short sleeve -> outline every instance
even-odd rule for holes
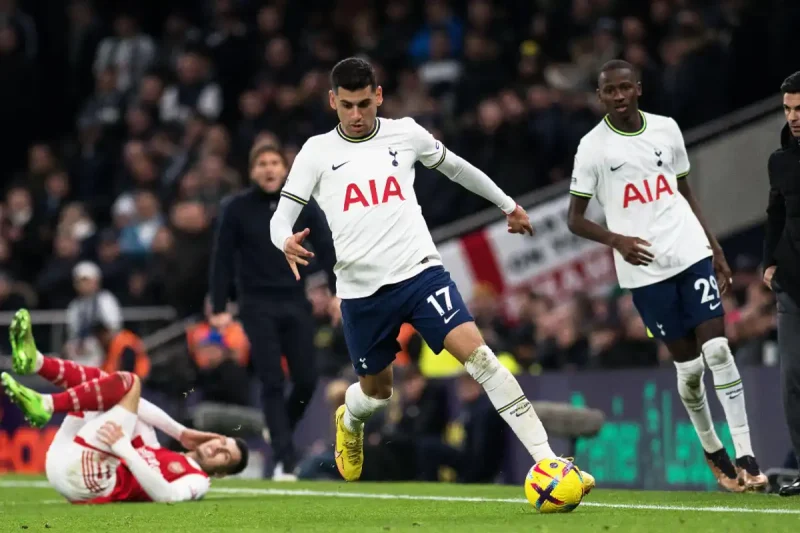
[[[674,159],[673,166],[677,179],[681,179],[687,177],[690,172],[690,164],[687,151],[682,133],[677,123],[674,119],[670,119],[673,126],[674,146]]]
[[[435,169],[442,164],[446,156],[447,150],[445,146],[433,136],[430,132],[420,125],[413,118],[405,118],[410,132],[412,145],[416,154],[417,158],[426,168]]]
[[[314,143],[307,141],[297,154],[291,168],[287,179],[281,192],[281,196],[305,206],[313,195],[319,181],[320,175],[318,168],[314,161],[319,160],[320,154]]]
[[[210,483],[209,478],[199,474],[187,474],[170,483],[171,497],[171,501],[179,502],[202,499],[206,494],[210,487]]]
[[[597,167],[594,157],[593,152],[589,147],[586,141],[582,140],[577,150],[574,160],[570,189],[571,194],[579,197],[590,198],[594,196],[597,185],[598,178]]]

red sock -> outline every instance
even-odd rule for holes
[[[43,356],[43,363],[37,374],[55,385],[67,388],[75,387],[87,381],[108,375],[98,368],[81,365],[72,361],[51,357]]]
[[[109,375],[87,381],[75,387],[70,388],[63,392],[52,395],[54,413],[78,411],[104,411],[111,408],[119,402],[131,388],[133,384],[133,375],[129,372],[116,372]]]

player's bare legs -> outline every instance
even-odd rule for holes
[[[363,466],[364,455],[363,450],[363,427],[365,422],[372,414],[385,407],[389,402],[392,395],[393,376],[391,365],[374,375],[359,376],[359,382],[348,386],[345,397],[345,404],[338,408],[335,415],[336,433],[336,440],[335,459],[339,472],[346,481],[354,481],[360,478]]]
[[[766,489],[769,480],[761,471],[756,461],[752,447],[742,380],[724,332],[724,317],[718,317],[702,323],[695,328],[697,345],[701,347],[702,355],[713,375],[717,395],[726,415],[736,454],[736,470],[746,489],[761,491]]]
[[[500,363],[495,355],[487,345],[474,322],[465,322],[452,330],[444,339],[445,349],[463,364],[467,372],[483,387],[492,403],[505,421],[509,425],[535,461],[557,457],[549,445],[547,433],[538,416],[511,372]],[[588,494],[595,485],[594,477],[582,471],[584,486],[584,493]]]

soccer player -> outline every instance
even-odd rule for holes
[[[534,234],[527,213],[477,168],[450,151],[411,118],[392,120],[376,117],[384,96],[370,64],[360,58],[343,59],[332,70],[329,100],[340,121],[333,131],[309,138],[296,157],[271,224],[272,242],[283,251],[298,280],[298,267],[313,255],[301,245],[309,230],[293,233],[292,229],[302,209],[312,196],[324,211],[333,235],[337,263],[335,269],[346,343],[359,381],[347,389],[345,403],[336,410],[336,464],[345,481],[358,480],[363,466],[363,422],[389,403],[393,388],[392,363],[399,348],[396,340],[402,324],[409,321],[436,353],[446,349],[464,364],[466,371],[483,386],[495,407],[536,461],[555,457],[543,425],[517,382],[483,340],[455,284],[444,267],[421,212],[413,186],[417,160],[498,206],[507,217],[509,233]],[[594,486],[594,478],[585,472],[583,477],[586,493]]]
[[[574,234],[612,247],[619,284],[631,291],[635,305],[651,335],[665,342],[673,358],[677,371],[679,393],[704,449],[707,461],[719,484],[728,491],[761,490],[767,486],[767,477],[761,473],[752,450],[742,382],[725,335],[721,295],[730,285],[731,273],[719,244],[705,222],[687,181],[690,165],[681,131],[674,119],[639,111],[638,101],[642,88],[633,67],[624,61],[613,60],[604,65],[599,76],[597,94],[608,112],[603,120],[581,139],[575,158],[570,190],[569,227]],[[736,461],[735,467],[715,431],[703,386],[704,358],[712,373],[717,394],[725,412],[735,447]],[[591,197],[596,197],[605,212],[608,230],[584,217]]]
[[[209,489],[211,476],[233,475],[243,470],[247,463],[248,449],[243,440],[185,428],[156,406],[140,397],[140,381],[136,375],[126,372],[105,373],[95,367],[85,367],[70,361],[45,357],[37,351],[31,332],[29,312],[21,309],[15,316],[10,329],[13,370],[20,374],[37,374],[56,385],[68,387],[63,393],[43,395],[21,385],[5,372],[0,377],[7,396],[20,407],[29,423],[38,427],[45,425],[55,412],[67,413],[48,450],[46,461],[46,475],[52,486],[71,503],[142,502],[146,501],[167,502],[195,500],[203,497]],[[160,447],[153,426],[178,440],[189,452],[179,453]]]

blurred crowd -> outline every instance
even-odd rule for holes
[[[642,69],[645,110],[673,115],[684,130],[772,93],[795,58],[785,52],[800,12],[796,1],[589,0],[510,2],[486,0],[340,0],[336,1],[238,0],[95,2],[88,0],[0,0],[0,122],[7,133],[0,159],[0,177],[5,186],[0,212],[0,307],[65,308],[76,295],[74,268],[85,259],[98,265],[103,285],[123,305],[169,304],[182,316],[201,312],[206,286],[210,238],[219,199],[247,183],[246,153],[254,142],[266,141],[285,148],[289,162],[308,136],[331,129],[337,121],[327,104],[327,71],[339,58],[359,53],[373,60],[387,95],[381,114],[388,117],[412,115],[458,153],[465,154],[514,196],[568,176],[576,144],[601,116],[592,90],[597,70],[604,61],[621,56]],[[485,202],[431,171],[419,169],[417,192],[430,227],[436,227],[485,206]]]

